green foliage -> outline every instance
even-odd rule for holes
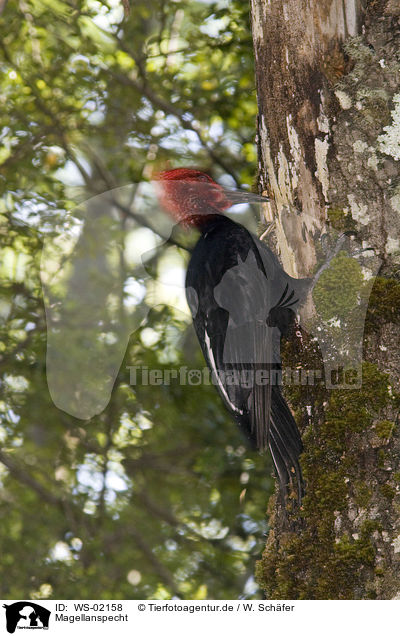
[[[205,366],[187,319],[167,307],[158,306],[132,337],[107,408],[91,420],[78,420],[57,409],[49,397],[46,375],[46,325],[39,274],[42,241],[66,231],[66,212],[75,207],[76,201],[127,183],[143,181],[169,161],[173,165],[194,164],[239,182],[251,184],[255,173],[254,135],[256,109],[247,4],[236,1],[214,3],[152,0],[137,0],[125,21],[120,1],[10,0],[0,19],[1,176],[0,231],[2,246],[0,316],[1,397],[0,406],[0,517],[0,597],[5,598],[229,598],[258,595],[252,577],[254,561],[263,543],[265,501],[273,485],[267,460],[247,449],[239,432],[223,409],[214,387],[185,385],[131,386],[128,366],[135,363],[156,369]],[[131,274],[127,263],[121,263],[124,278]],[[121,232],[127,220],[120,215]]]

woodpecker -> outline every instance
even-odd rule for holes
[[[275,254],[253,234],[223,213],[235,202],[249,199],[258,195],[242,196],[229,192],[202,171],[189,168],[165,170],[157,176],[160,202],[165,210],[182,226],[196,228],[201,234],[192,252],[186,275],[186,295],[196,333],[205,359],[224,404],[253,446],[263,451],[269,447],[283,498],[292,490],[300,501],[305,488],[298,459],[303,448],[300,434],[294,418],[281,392],[281,371],[280,342],[282,337],[288,337],[295,322],[296,311],[305,298],[310,287],[310,279],[294,279],[285,272]]]

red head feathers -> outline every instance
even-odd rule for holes
[[[161,204],[177,221],[189,226],[199,226],[207,215],[221,214],[233,204],[228,198],[223,187],[214,182],[212,178],[200,170],[185,168],[177,168],[159,173],[156,178],[159,183],[159,199]]]

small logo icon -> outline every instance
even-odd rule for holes
[[[13,634],[17,628],[20,629],[48,629],[49,620],[51,612],[47,609],[35,603],[28,601],[19,601],[9,605],[5,604],[3,606],[6,611],[6,625],[8,633]]]

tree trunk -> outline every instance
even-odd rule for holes
[[[374,0],[363,3],[357,0],[252,0],[252,18],[259,110],[258,128],[261,187],[274,200],[265,211],[266,221],[274,221],[275,244],[286,271],[295,276],[311,276],[321,258],[324,235],[353,231],[360,246],[372,248],[381,269],[374,282],[363,327],[362,384],[355,389],[333,388],[327,384],[286,386],[284,391],[294,411],[303,435],[302,466],[307,490],[301,506],[285,511],[278,497],[270,504],[270,530],[264,555],[258,565],[258,578],[268,598],[323,599],[400,598],[400,439],[397,416],[399,402],[398,383],[400,364],[400,287],[399,283],[400,223],[400,10],[397,0]],[[305,332],[283,352],[287,363],[294,358],[298,369],[321,366],[321,351],[315,339]]]

